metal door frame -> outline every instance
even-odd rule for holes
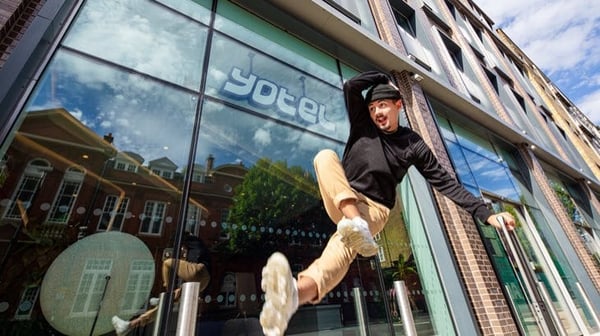
[[[538,326],[544,335],[556,335],[560,336],[567,335],[550,297],[543,283],[537,280],[535,272],[530,265],[529,258],[514,231],[508,231],[505,227],[496,230],[506,253],[510,256],[509,260],[518,279]],[[588,335],[587,327],[579,314],[575,313],[577,309],[554,264],[534,225],[531,217],[521,204],[508,201],[488,193],[482,192],[484,199],[503,206],[508,204],[515,207],[524,225],[527,225],[528,239],[547,268],[546,274],[551,277],[558,286],[556,289],[564,300],[565,308],[581,335]],[[512,307],[512,298],[507,298]],[[517,321],[521,327],[521,321]]]

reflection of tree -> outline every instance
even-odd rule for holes
[[[414,259],[410,258],[405,258],[403,254],[399,254],[398,259],[395,266],[396,271],[392,275],[393,280],[403,280],[403,281],[407,280],[408,275],[413,274],[417,274],[417,270],[414,261]]]
[[[573,200],[568,192],[559,184],[553,181],[550,181],[550,184],[557,196],[559,200],[565,208],[569,217],[575,222],[577,222],[579,217],[578,211]]]
[[[258,160],[245,176],[243,182],[236,188],[233,199],[233,205],[229,211],[228,226],[224,231],[228,234],[229,238],[224,248],[231,253],[242,253],[264,251],[266,246],[287,246],[292,238],[292,234],[285,234],[286,228],[292,230],[307,224],[303,219],[313,217],[313,211],[320,202],[318,188],[314,178],[300,167],[288,167],[284,161],[272,162],[268,159],[264,158]]]

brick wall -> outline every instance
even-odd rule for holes
[[[33,19],[43,4],[47,0],[0,0],[0,69],[4,66],[12,51],[20,40]]]

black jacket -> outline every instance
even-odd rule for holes
[[[197,263],[201,263],[208,267],[210,262],[210,252],[201,239],[193,235],[187,235],[184,239],[182,244],[187,250],[187,255],[186,260],[190,262]]]
[[[391,82],[389,77],[384,74],[372,71],[360,74],[349,80],[344,85],[345,102],[350,122],[350,134],[343,154],[342,164],[351,186],[358,191],[389,208],[393,208],[396,197],[396,187],[405,175],[410,166],[414,166],[432,186],[483,222],[492,214],[483,201],[477,198],[458,183],[439,163],[430,149],[419,135],[410,129],[401,126],[394,134],[386,134],[378,130],[370,117],[367,104],[363,97],[362,92],[375,84]]]

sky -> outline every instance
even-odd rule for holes
[[[473,0],[495,23],[494,29],[501,28],[577,107],[596,125],[600,125],[600,0]]]

